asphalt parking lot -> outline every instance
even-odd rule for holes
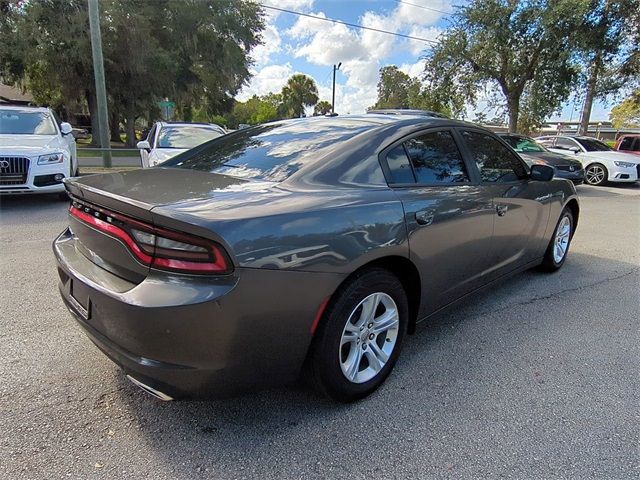
[[[66,205],[54,197],[2,198],[0,209],[0,326],[0,478],[230,478],[613,478],[639,478],[640,466],[640,185],[628,187],[578,187],[582,202],[580,224],[565,267],[555,275],[526,272],[419,327],[416,335],[408,338],[396,369],[383,388],[359,404],[337,405],[301,387],[274,390],[223,401],[162,403],[151,398],[126,381],[117,368],[96,349],[75,324],[58,297],[56,269],[49,244],[66,224]]]

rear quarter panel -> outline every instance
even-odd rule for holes
[[[153,209],[155,222],[171,228],[184,228],[187,224],[197,223],[199,228],[215,232],[239,267],[338,273],[348,274],[368,262],[381,257],[393,255],[408,257],[409,253],[403,208],[395,193],[387,188],[348,188],[323,191],[303,192],[281,191],[279,195],[256,196],[244,205],[212,205],[206,201],[173,205],[169,208],[159,207]]]

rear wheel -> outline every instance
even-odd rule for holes
[[[352,279],[335,294],[324,315],[313,342],[310,359],[312,374],[316,388],[337,401],[350,402],[367,396],[379,387],[390,373],[398,357],[408,321],[408,301],[401,282],[387,270],[375,268],[366,271]]]
[[[595,163],[588,166],[585,170],[585,180],[587,184],[598,186],[604,185],[608,179],[608,172],[605,166],[599,163]]]
[[[565,208],[562,213],[555,229],[553,237],[550,242],[546,251],[541,267],[543,270],[551,272],[556,271],[562,267],[566,259],[573,234],[573,229],[574,221],[572,213],[568,208]]]

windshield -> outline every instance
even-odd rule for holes
[[[50,114],[46,112],[29,111],[14,109],[2,109],[0,112],[0,134],[15,134],[38,135],[55,135],[57,131],[52,118]]]
[[[157,144],[157,148],[168,148],[189,149],[223,135],[222,131],[218,129],[204,126],[177,125],[175,126],[165,126],[160,131]]]
[[[222,137],[195,149],[177,156],[163,163],[161,167],[174,167],[200,170],[243,178],[276,181],[282,181],[297,171],[306,163],[321,156],[321,151],[377,125],[371,122],[350,120],[342,120],[337,118],[323,119],[317,118],[304,121],[293,121],[268,124],[240,130]]]
[[[594,139],[575,138],[585,149],[587,152],[598,151],[609,151],[614,150],[604,143],[598,140]]]
[[[505,136],[501,136],[515,151],[520,153],[541,152],[545,152],[546,150],[532,139],[528,137],[507,135],[503,135]]]

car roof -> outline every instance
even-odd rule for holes
[[[197,122],[189,122],[169,121],[162,121],[157,123],[162,126],[198,126],[213,127],[217,127],[221,128],[220,125],[214,124],[215,123]]]
[[[396,115],[405,115],[424,116],[440,118],[448,118],[446,115],[436,112],[426,110],[414,109],[372,109],[367,112],[367,114],[373,114]]]
[[[21,105],[1,104],[0,102],[0,109],[5,110],[5,109],[29,111],[42,112],[50,112],[50,109],[47,107],[37,107],[31,106]]]

